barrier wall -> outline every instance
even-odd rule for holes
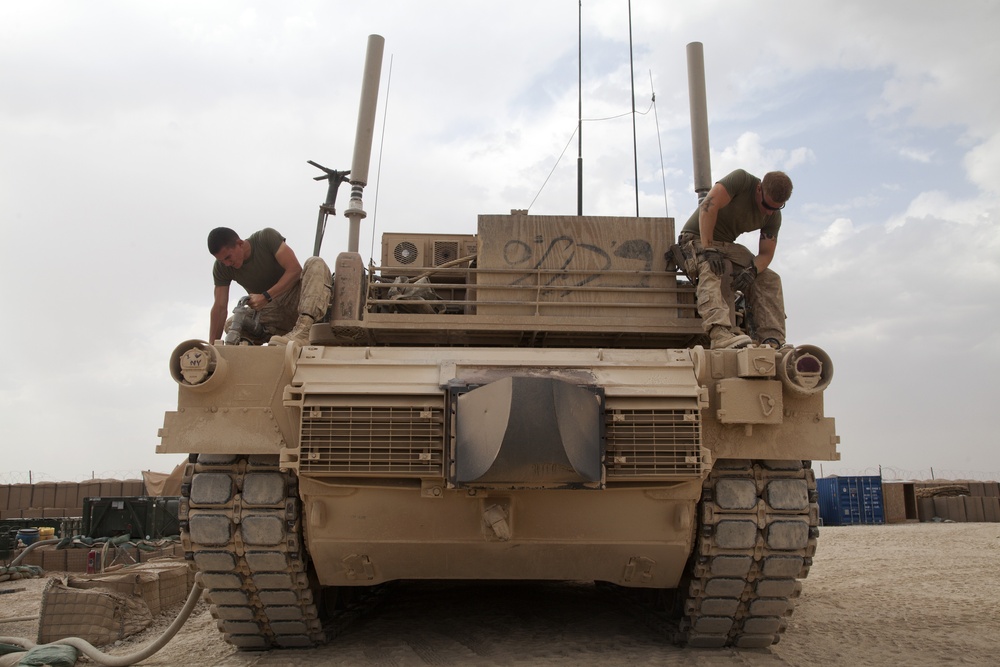
[[[34,518],[77,517],[82,516],[83,499],[94,497],[133,497],[146,495],[142,479],[121,480],[103,479],[83,482],[42,482],[34,484],[20,484],[0,485],[0,521],[7,519]]]
[[[894,523],[916,520],[923,522],[938,520],[961,522],[1000,522],[1000,483],[995,481],[975,482],[934,481],[930,482],[882,482],[886,506],[886,523]]]

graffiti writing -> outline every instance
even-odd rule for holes
[[[503,248],[503,259],[510,268],[528,267],[532,270],[557,270],[561,273],[546,274],[542,287],[551,288],[542,293],[556,291],[555,286],[567,286],[580,287],[604,277],[603,273],[611,269],[613,261],[612,256],[622,259],[641,262],[643,273],[637,281],[621,281],[613,279],[614,284],[602,282],[602,285],[629,288],[649,288],[649,273],[653,266],[653,249],[651,244],[643,239],[632,239],[613,245],[611,252],[593,244],[576,242],[571,236],[561,235],[551,240],[536,259],[533,246],[520,239],[509,240]],[[532,281],[538,274],[526,273],[511,282],[510,285],[521,285]],[[570,291],[563,291],[562,296],[568,295]],[[542,238],[536,238],[537,242],[542,243]]]

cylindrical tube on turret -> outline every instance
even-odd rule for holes
[[[350,183],[367,184],[370,159],[376,116],[377,101],[384,48],[384,37],[372,33],[368,39],[367,49],[358,116],[353,158],[350,176]]]
[[[700,202],[712,187],[711,166],[710,160],[707,105],[703,45],[699,41],[687,44],[687,56],[690,112],[694,169],[694,187]]]
[[[344,215],[349,218],[349,231],[348,248],[350,252],[358,252],[360,230],[360,220],[366,216],[362,199],[363,188],[367,184],[371,152],[376,116],[377,101],[384,47],[384,37],[372,33],[368,40],[352,165],[350,174],[351,198]]]

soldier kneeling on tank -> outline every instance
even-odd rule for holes
[[[788,176],[780,171],[767,172],[762,180],[739,168],[716,182],[682,229],[678,241],[685,257],[685,272],[696,280],[697,308],[713,349],[739,348],[754,343],[780,348],[785,344],[785,315],[781,282],[778,274],[768,268],[774,256],[781,219],[781,210],[791,196],[792,184]],[[733,289],[743,293],[750,305],[756,326],[753,339],[734,325],[730,308],[723,294],[722,279],[731,279]],[[750,250],[735,241],[742,233],[760,230],[758,255],[754,256]],[[726,276],[727,260],[733,265],[735,276]]]
[[[208,234],[208,250],[216,259],[213,270],[214,298],[210,321],[210,341],[219,340],[228,328],[227,320],[230,285],[234,280],[248,292],[250,307],[260,313],[260,323],[271,336],[270,345],[281,345],[294,340],[304,345],[309,343],[309,331],[313,323],[325,320],[330,304],[332,282],[330,269],[323,259],[310,256],[302,266],[282,235],[270,227],[251,234],[245,241],[232,229],[220,226]]]

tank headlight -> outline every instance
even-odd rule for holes
[[[171,354],[170,359],[170,373],[177,384],[183,387],[201,390],[206,390],[219,384],[225,376],[227,367],[225,361],[213,346],[202,340],[188,340],[177,346]]]
[[[833,365],[829,356],[820,347],[805,345],[787,351],[778,361],[778,374],[785,387],[794,393],[802,395],[812,395],[823,391],[829,386],[833,375]]]

